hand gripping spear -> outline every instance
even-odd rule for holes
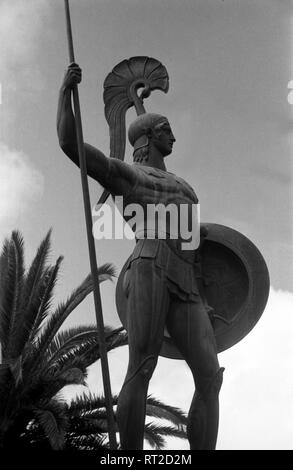
[[[81,117],[78,88],[76,85],[73,89],[73,100],[75,116],[76,129],[81,179],[87,235],[90,262],[93,284],[93,289],[95,309],[97,326],[99,343],[102,371],[106,408],[110,449],[117,449],[114,414],[112,404],[112,398],[107,353],[106,344],[104,334],[104,324],[103,320],[101,298],[99,284],[95,245],[92,230],[92,222],[90,201],[84,145]],[[65,8],[67,31],[69,58],[70,62],[75,62],[72,33],[69,4],[69,0],[65,0]]]

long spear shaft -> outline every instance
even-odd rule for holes
[[[92,230],[92,221],[89,191],[83,135],[81,117],[78,88],[76,85],[73,89],[73,101],[74,107],[79,160],[84,207],[86,223],[88,245],[90,262],[93,284],[93,289],[95,308],[97,326],[103,379],[108,425],[108,429],[110,448],[115,450],[117,447],[112,398],[106,344],[104,334],[104,324],[103,320],[101,299],[98,274],[95,245]],[[69,0],[65,0],[65,7],[67,31],[69,58],[70,62],[75,62],[70,14],[69,4]]]

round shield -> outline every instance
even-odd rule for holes
[[[254,244],[246,237],[234,229],[219,224],[203,223],[208,230],[208,234],[201,248],[201,263],[203,276],[200,288],[208,304],[213,310],[211,318],[219,353],[231,347],[247,335],[255,325],[264,311],[267,302],[269,291],[269,273],[265,262],[261,254]],[[125,327],[126,321],[127,299],[123,290],[123,278],[128,263],[128,259],[119,276],[116,289],[116,305],[121,322]],[[176,359],[182,359],[181,355],[171,338],[166,333],[160,354],[165,357]]]

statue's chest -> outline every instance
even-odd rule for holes
[[[141,175],[139,179],[140,183],[136,189],[138,193],[139,199],[143,199],[147,202],[169,204],[171,203],[176,204],[198,204],[198,198],[190,185],[181,178],[171,173],[149,167],[144,167],[144,169],[140,169]]]

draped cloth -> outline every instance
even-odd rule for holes
[[[192,253],[193,261],[184,259],[177,253],[172,240],[154,239],[139,239],[131,256],[128,263],[127,270],[131,268],[131,264],[138,259],[153,259],[154,269],[159,269],[164,271],[169,292],[181,300],[185,301],[194,302],[198,301],[199,292],[197,282],[197,278],[201,277],[201,270],[200,263],[195,252]]]

